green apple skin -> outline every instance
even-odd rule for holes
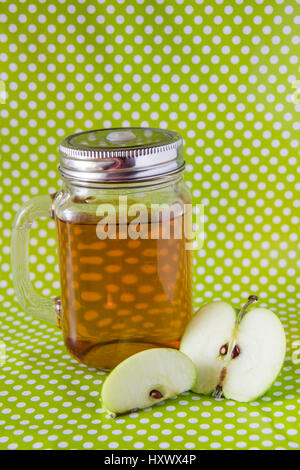
[[[283,327],[279,319],[272,311],[262,308],[253,308],[246,313],[238,325],[238,311],[225,302],[213,302],[203,306],[195,315],[186,327],[180,346],[180,350],[189,356],[195,364],[197,369],[197,381],[192,390],[197,393],[208,394],[213,393],[219,383],[221,371],[226,367],[226,374],[223,385],[223,394],[226,398],[244,402],[255,400],[264,394],[273,384],[281,369],[284,361],[286,349],[286,339]],[[231,356],[232,348],[237,344],[240,349],[240,354],[232,360]],[[229,347],[228,355],[220,356],[220,348],[227,343]]]
[[[146,408],[191,389],[195,384],[197,376],[196,368],[190,358],[183,353],[177,350],[169,348],[153,348],[137,353],[120,363],[109,375],[103,385],[101,395],[102,407],[113,417],[135,410]],[[154,390],[160,391],[162,398],[153,398],[149,393]]]

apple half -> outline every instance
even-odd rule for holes
[[[101,395],[102,407],[113,417],[122,414],[135,411],[139,409],[146,408],[191,389],[195,384],[197,376],[197,372],[195,366],[189,357],[177,350],[169,348],[153,348],[137,353],[131,356],[119,364],[109,375],[103,385]]]
[[[212,394],[217,398],[224,396],[229,399],[245,402],[252,401],[263,395],[270,388],[280,371],[284,362],[286,347],[286,339],[284,329],[278,317],[270,310],[263,308],[254,308],[247,312],[247,308],[253,303],[257,301],[258,297],[251,295],[240,312],[225,302],[219,301],[204,305],[195,315],[188,324],[181,341],[180,350],[192,359],[197,369],[197,380],[192,390],[197,393]]]

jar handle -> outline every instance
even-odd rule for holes
[[[11,250],[11,259],[12,275],[16,296],[19,303],[24,310],[32,316],[56,325],[60,326],[60,298],[48,298],[38,295],[31,283],[29,269],[29,235],[32,224],[37,218],[44,217],[48,217],[53,218],[53,203],[55,195],[51,195],[52,203],[48,196],[38,196],[26,202],[17,213],[13,224]]]

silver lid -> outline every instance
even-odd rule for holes
[[[96,130],[78,133],[67,137],[60,143],[60,172],[64,177],[78,181],[95,182],[112,182],[141,181],[149,179],[156,179],[182,170],[185,164],[183,156],[183,143],[180,134],[168,130],[149,128],[140,128],[116,128]]]

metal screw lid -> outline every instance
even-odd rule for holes
[[[96,130],[78,133],[65,138],[60,145],[60,172],[66,178],[86,182],[115,182],[140,181],[159,178],[182,170],[185,164],[183,156],[183,143],[180,134],[168,130],[149,128],[116,128]]]

